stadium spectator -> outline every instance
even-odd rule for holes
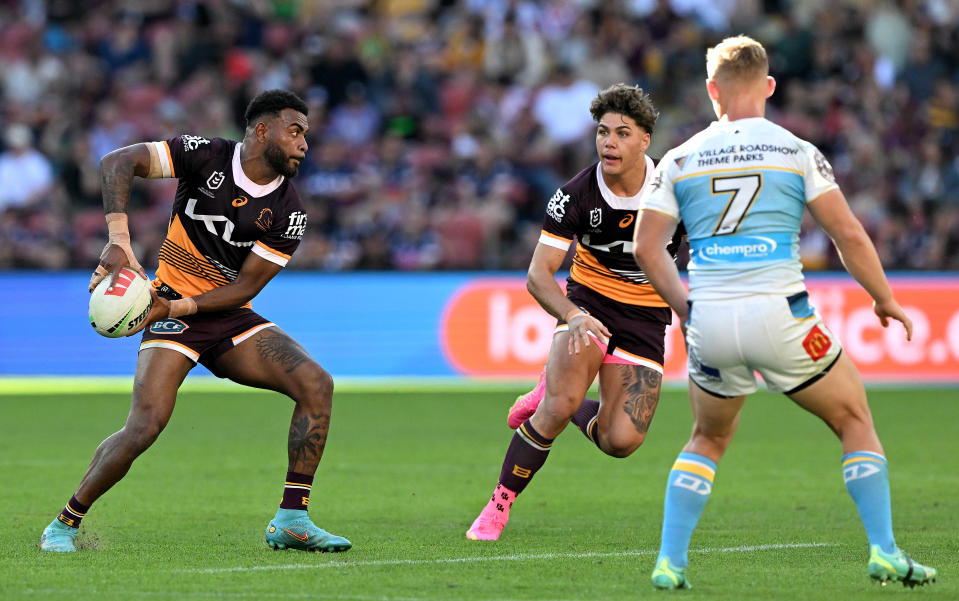
[[[5,151],[0,154],[0,212],[10,207],[19,207],[30,206],[42,201],[50,191],[53,184],[53,170],[50,162],[45,155],[33,147],[33,135],[28,126],[22,123],[14,123],[7,126],[4,135]]]
[[[655,157],[712,119],[701,86],[701,58],[706,47],[734,28],[767,42],[782,92],[769,106],[777,119],[821,147],[833,162],[838,179],[851,197],[878,184],[863,177],[854,154],[869,152],[870,170],[893,184],[919,169],[921,144],[932,135],[945,159],[958,155],[956,87],[959,83],[959,11],[949,2],[882,3],[876,12],[860,0],[801,2],[742,0],[626,0],[622,2],[501,0],[311,3],[123,2],[104,0],[92,11],[78,10],[71,2],[17,2],[0,4],[0,126],[25,123],[71,200],[54,208],[60,221],[75,225],[71,237],[47,240],[52,245],[68,245],[67,266],[84,267],[101,231],[87,227],[83,212],[98,198],[88,175],[102,155],[120,144],[191,130],[211,136],[239,131],[246,102],[268,81],[289,86],[308,100],[314,127],[309,135],[313,151],[348,141],[353,170],[378,177],[377,149],[388,136],[402,137],[411,165],[404,198],[422,204],[431,238],[439,239],[445,205],[434,194],[444,186],[445,160],[468,135],[493,138],[494,163],[509,163],[509,201],[520,222],[482,236],[488,250],[471,255],[475,263],[443,256],[437,268],[507,268],[528,263],[533,245],[517,232],[535,225],[549,197],[572,167],[589,160],[580,154],[593,125],[579,120],[581,102],[570,102],[569,119],[528,120],[544,109],[561,112],[575,89],[558,84],[556,71],[565,71],[597,88],[623,77],[656,95],[662,132],[649,152]],[[383,248],[363,244],[364,228],[339,229],[334,216],[325,231],[311,230],[290,267],[335,270],[383,263],[352,256]],[[883,256],[898,257],[889,268],[945,269],[934,253],[906,261],[893,238],[876,241]],[[896,193],[879,195],[876,230],[898,228],[899,208],[908,202]],[[379,201],[366,187],[350,202],[367,215],[386,220],[375,227],[396,235],[391,213],[372,210]],[[135,202],[162,205],[150,213],[160,226],[170,195],[134,188]],[[949,219],[947,206],[930,205],[927,224]],[[350,107],[349,91],[363,89],[366,101]],[[142,252],[155,257],[157,242],[141,238]],[[830,253],[822,268],[841,268],[838,257]],[[308,206],[323,205],[328,197],[304,198]],[[45,267],[25,256],[19,267]],[[13,236],[28,226],[22,221],[12,226]],[[944,243],[938,229],[931,233],[940,248]]]

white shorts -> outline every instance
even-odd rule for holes
[[[807,292],[802,292],[788,297],[776,295],[759,295],[732,300],[716,301],[696,301],[691,304],[686,336],[689,378],[704,390],[718,396],[732,397],[750,394],[758,389],[754,372],[760,373],[770,391],[790,393],[798,390],[818,379],[831,367],[841,352],[841,345],[809,302]]]

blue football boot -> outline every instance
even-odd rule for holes
[[[52,523],[45,528],[41,536],[40,547],[41,551],[58,552],[72,552],[76,551],[74,542],[78,532],[78,528],[68,526],[55,519]]]
[[[353,546],[350,541],[342,537],[331,534],[313,524],[305,510],[279,509],[276,515],[269,524],[266,530],[266,543],[275,550],[286,549],[295,549],[313,552],[339,552],[348,550]]]

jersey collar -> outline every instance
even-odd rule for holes
[[[262,185],[256,183],[246,176],[241,164],[241,155],[242,143],[237,143],[235,147],[232,162],[232,166],[233,178],[236,185],[241,188],[251,196],[255,198],[264,196],[276,190],[284,181],[284,176],[279,175],[269,183]]]
[[[640,197],[645,187],[651,181],[655,167],[653,160],[647,155],[645,156],[646,166],[646,172],[643,185],[635,195],[630,197],[621,197],[613,194],[606,184],[603,178],[601,166],[601,162],[597,162],[596,167],[596,175],[601,195],[607,204],[614,209],[621,210],[638,210],[639,206]]]

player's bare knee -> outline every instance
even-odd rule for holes
[[[619,436],[613,435],[607,436],[599,435],[598,447],[606,454],[615,458],[624,458],[628,457],[638,449],[645,440],[646,435],[643,433],[636,433],[629,436]]]
[[[299,404],[307,404],[315,408],[330,410],[332,399],[334,384],[332,376],[316,362],[311,361],[297,369],[296,375],[295,390],[292,396]]]

